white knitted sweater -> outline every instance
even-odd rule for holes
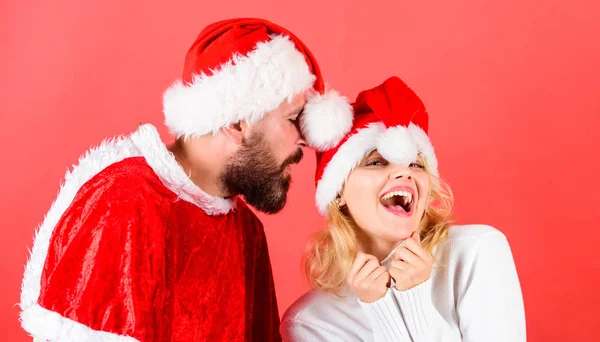
[[[433,342],[446,341],[520,342],[526,340],[525,315],[520,285],[510,247],[504,235],[493,227],[482,225],[452,226],[447,240],[440,244],[435,250],[437,262],[429,280],[415,288],[405,291],[389,290],[383,298],[371,304],[363,303],[346,288],[344,298],[337,298],[320,291],[310,291],[293,304],[285,313],[281,323],[281,331],[284,341],[395,341]],[[389,267],[389,257],[381,263]]]

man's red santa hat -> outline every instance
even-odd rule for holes
[[[403,165],[407,165],[416,160],[420,154],[426,163],[429,171],[434,177],[438,177],[438,164],[434,150],[427,134],[428,130],[428,114],[421,100],[406,84],[396,77],[391,77],[382,84],[372,89],[362,91],[352,105],[354,112],[354,121],[350,132],[338,140],[333,139],[323,143],[332,147],[328,149],[321,149],[317,154],[316,189],[316,199],[317,207],[322,214],[326,214],[329,206],[341,192],[348,176],[370,152],[377,150],[383,157],[392,162]],[[303,133],[310,139],[311,134],[319,134],[319,131],[307,130]]]
[[[352,117],[350,104],[335,91],[327,91],[318,64],[310,51],[298,38],[286,29],[262,19],[245,18],[221,21],[206,27],[199,35],[187,53],[181,80],[176,81],[163,95],[165,121],[172,133],[178,136],[200,136],[216,132],[221,128],[230,124],[245,121],[252,123],[257,121],[267,113],[277,108],[282,102],[308,90],[307,102],[303,113],[320,126],[328,128],[307,141],[309,145],[316,147],[332,147],[321,142],[339,139],[350,130]]]

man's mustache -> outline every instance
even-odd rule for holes
[[[286,159],[282,164],[281,171],[283,172],[285,168],[289,165],[293,164],[297,164],[301,161],[303,157],[303,153],[302,149],[298,148],[298,150],[287,158]]]

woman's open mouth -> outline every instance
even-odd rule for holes
[[[413,200],[414,198],[414,191],[411,189],[406,187],[406,188],[402,190],[398,190],[392,189],[393,190],[386,193],[380,198],[380,202],[384,207],[385,209],[394,214],[400,216],[409,216],[412,214],[415,204]]]

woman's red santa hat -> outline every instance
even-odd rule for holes
[[[216,132],[227,125],[244,121],[251,123],[256,122],[267,113],[277,108],[282,102],[308,90],[307,103],[303,112],[324,127],[337,127],[337,130],[328,130],[308,141],[309,145],[317,147],[332,147],[323,144],[322,140],[339,140],[350,130],[352,119],[351,108],[347,101],[335,91],[326,92],[324,82],[318,64],[310,51],[298,38],[286,29],[262,19],[242,18],[217,22],[205,28],[199,35],[187,53],[181,80],[176,81],[163,95],[163,108],[166,126],[179,137],[200,136]]]
[[[342,190],[345,182],[350,173],[372,151],[377,150],[383,157],[392,162],[402,165],[408,165],[416,160],[418,155],[422,156],[427,164],[429,171],[434,177],[438,177],[438,164],[434,150],[427,134],[428,128],[428,114],[421,100],[403,81],[396,77],[391,77],[382,84],[374,88],[361,92],[352,106],[354,111],[354,121],[350,132],[341,139],[328,141],[324,143],[333,147],[326,149],[321,149],[317,154],[317,162],[316,181],[317,185],[316,198],[317,207],[322,214],[326,214],[329,206],[336,198]],[[310,134],[319,134],[321,131],[305,130],[304,135],[310,139]]]

